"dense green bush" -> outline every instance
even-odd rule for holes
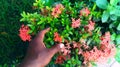
[[[115,33],[109,29],[109,22],[108,20],[109,16],[106,20],[106,16],[104,16],[104,13],[102,9],[109,9],[107,0],[102,0],[104,1],[98,0],[90,0],[86,1],[86,0],[75,1],[75,2],[71,0],[62,0],[58,1],[52,0],[36,0],[36,1],[33,5],[36,10],[35,12],[31,13],[25,11],[21,13],[22,18],[21,19],[20,21],[22,22],[26,22],[26,24],[21,26],[19,36],[20,34],[21,39],[24,41],[28,40],[29,41],[31,40],[33,35],[36,35],[38,31],[43,29],[47,27],[50,27],[51,29],[46,35],[46,36],[44,39],[44,41],[46,45],[46,47],[50,47],[57,43],[64,43],[65,45],[66,50],[64,49],[66,52],[68,49],[68,53],[64,54],[64,50],[62,55],[67,56],[69,55],[70,57],[69,59],[65,60],[61,66],[66,67],[74,67],[78,66],[85,65],[85,67],[91,64],[94,65],[93,61],[94,62],[98,62],[102,60],[103,62],[103,56],[107,61],[106,57],[107,59],[110,55],[113,56],[116,54],[116,46],[117,44],[114,45],[111,39],[114,41],[113,39],[117,37],[113,36],[110,39],[110,33]],[[54,60],[53,62],[52,60],[50,64],[55,64],[54,62],[56,58],[56,56],[53,56]],[[83,46],[83,45],[87,45],[89,47],[88,49]],[[68,41],[66,45],[65,39],[66,40]],[[107,48],[108,44],[110,46],[112,46]],[[106,22],[107,20],[107,23],[103,23],[101,22]],[[74,45],[78,46],[74,48]],[[83,44],[83,40],[84,42],[86,44]],[[97,49],[93,48],[96,47]],[[111,1],[115,2],[112,0],[111,0]],[[108,41],[105,40],[109,39],[108,40]],[[93,52],[90,51],[94,50],[93,51]],[[93,54],[88,54],[91,53]],[[59,59],[58,62],[60,61]],[[119,40],[118,38],[117,40]],[[80,51],[80,55],[79,53]],[[112,53],[113,51],[113,55]],[[82,46],[84,47],[81,47]],[[106,53],[107,52],[109,53]],[[87,63],[84,63],[85,62]],[[59,54],[57,56],[58,56]]]

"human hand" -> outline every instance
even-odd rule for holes
[[[43,67],[47,65],[50,61],[51,59],[54,55],[56,53],[59,51],[60,51],[60,44],[56,45],[49,49],[46,48],[44,42],[43,42],[45,34],[50,30],[50,28],[46,28],[48,29],[45,29],[39,32],[37,36],[30,42],[27,53],[24,60],[23,61],[19,66],[20,67]]]

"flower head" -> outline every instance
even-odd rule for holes
[[[88,32],[92,32],[90,31],[94,30],[95,23],[93,21],[89,21],[89,24],[85,26],[85,28]]]
[[[89,9],[86,7],[87,8],[83,8],[80,12],[80,16],[88,16],[90,13]]]
[[[62,64],[66,59],[66,57],[62,55],[58,56],[55,62],[57,64]]]
[[[72,28],[76,28],[80,26],[80,19],[74,20],[76,19],[72,18],[72,26],[71,24]]]
[[[22,25],[20,29],[19,30],[19,34],[20,38],[24,41],[28,41],[26,40],[31,41],[31,37],[28,33],[30,30],[28,26]]]
[[[64,8],[65,7],[61,4],[57,4],[52,10],[52,17],[53,15],[56,19],[59,15],[60,14],[61,14]]]
[[[60,35],[56,32],[54,34],[54,41],[59,42],[59,43],[62,42],[62,39]]]

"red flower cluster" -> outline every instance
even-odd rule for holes
[[[100,48],[98,49],[95,45],[94,48],[92,50],[88,50],[91,48],[85,43],[87,42],[83,39],[80,39],[80,43],[79,41],[78,43],[74,41],[71,43],[68,43],[62,46],[61,51],[63,52],[63,56],[66,56],[70,54],[71,52],[71,48],[76,49],[77,47],[78,51],[78,54],[81,54],[84,58],[84,62],[82,63],[87,64],[89,64],[89,62],[94,61],[94,62],[103,63],[107,61],[107,60],[115,55],[116,51],[115,46],[114,45],[110,43],[110,33],[108,32],[106,32],[105,35],[101,36]],[[70,44],[72,44],[73,47],[70,46]],[[63,60],[60,61],[63,62]],[[57,61],[58,63],[58,60]]]
[[[110,33],[108,32],[106,32],[104,36],[101,37],[101,44],[100,42],[101,45],[99,50],[97,47],[94,47],[92,50],[83,52],[82,54],[84,58],[84,62],[85,64],[90,61],[95,61],[96,62],[103,63],[107,61],[107,60],[115,55],[116,51],[115,46],[112,44],[110,44]]]
[[[116,52],[115,45],[111,43],[110,36],[110,32],[106,32],[104,36],[101,37],[101,43],[99,44],[101,44],[100,48],[104,53],[104,57],[113,57],[114,56]]]
[[[80,12],[80,16],[88,16],[90,13],[89,9],[86,7],[87,8],[83,8]]]
[[[62,48],[61,49],[62,53],[63,51],[63,55],[68,56],[66,55],[70,54],[71,51],[70,50],[71,46],[70,48],[70,44],[65,44],[67,45]]]
[[[20,29],[19,30],[20,33],[19,34],[20,38],[24,41],[28,41],[26,40],[31,41],[31,37],[28,33],[30,30],[28,26],[22,25]]]
[[[54,34],[54,41],[59,42],[59,43],[62,42],[62,39],[60,35],[56,32]]]
[[[71,24],[72,28],[76,28],[80,26],[80,19],[74,20],[76,19],[72,18],[72,26]]]
[[[55,7],[55,8],[52,9],[52,14],[56,19],[59,15],[60,14],[61,14],[64,8],[65,7],[61,4],[57,4]]]

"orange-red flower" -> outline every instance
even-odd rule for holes
[[[90,10],[86,7],[87,8],[83,8],[80,12],[80,16],[88,16],[90,14]]]
[[[59,42],[59,43],[62,42],[62,38],[56,31],[54,34],[54,41]]]
[[[71,24],[72,28],[76,28],[80,26],[80,19],[74,20],[76,19],[72,18],[72,26]]]
[[[31,37],[28,33],[30,30],[28,26],[22,25],[20,29],[19,30],[19,34],[20,38],[24,41],[28,41],[26,40],[31,41]]]
[[[62,64],[66,59],[66,57],[62,55],[58,56],[55,62],[57,64]]]
[[[53,15],[56,19],[59,15],[60,14],[61,14],[64,9],[64,6],[61,4],[57,4],[52,10],[52,17]]]

